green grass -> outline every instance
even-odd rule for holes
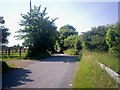
[[[101,68],[98,63],[97,64],[96,58],[93,54],[87,51],[84,51],[83,55],[80,62],[79,63],[78,69],[75,75],[73,82],[73,88],[117,88],[118,86],[118,84],[103,70]]]
[[[103,53],[94,52],[92,53],[95,59],[96,60],[97,60],[102,63],[104,64],[116,72],[119,72],[120,74],[120,65],[118,65],[118,58],[110,55],[107,53],[105,53],[101,52]]]

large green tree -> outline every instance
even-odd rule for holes
[[[69,25],[69,24],[65,25],[60,28],[60,30],[59,30],[58,39],[56,43],[57,43],[57,46],[55,46],[59,48],[59,51],[61,51],[61,52],[68,48],[68,46],[66,42],[67,42],[67,39],[70,35],[72,39],[72,35],[75,35],[73,37],[75,36],[78,35],[78,33],[76,30],[72,25]],[[69,42],[70,43],[70,42]],[[66,44],[66,45],[65,44]],[[67,46],[66,45],[67,45]]]
[[[75,28],[71,25],[68,24],[63,26],[60,28],[60,34],[61,38],[67,38],[69,36],[74,35],[78,35],[78,33]]]
[[[34,6],[34,8],[29,12],[26,13],[28,14],[23,14],[22,16],[23,20],[22,18],[20,25],[24,27],[24,28],[19,30],[18,33],[21,33],[17,36],[21,39],[24,39],[24,45],[28,46],[29,47],[29,51],[28,56],[35,56],[41,53],[42,52],[46,53],[44,52],[46,52],[54,49],[54,45],[56,41],[57,33],[56,27],[57,28],[54,23],[54,22],[56,19],[57,18],[53,19],[51,19],[51,21],[49,16],[45,16],[47,15],[46,10],[48,8],[44,8],[43,12],[42,10],[41,12],[41,6],[38,7]]]
[[[5,21],[1,15],[0,18],[0,45],[7,44],[8,43],[8,39],[6,38],[11,34],[7,31],[10,29],[4,27],[4,25],[2,25],[6,22]]]

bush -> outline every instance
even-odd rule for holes
[[[79,55],[79,51],[74,49],[75,48],[72,48],[65,50],[64,53],[70,55]]]
[[[108,29],[106,36],[106,42],[109,47],[109,53],[114,56],[118,56],[119,58],[120,54],[120,29],[119,31],[120,27],[120,23],[117,23],[113,25]]]
[[[2,65],[2,70],[0,70],[0,71],[5,72],[11,70],[13,67],[9,65],[9,64],[4,61],[0,61],[1,64],[0,65]]]
[[[79,57],[78,57],[80,61],[83,55],[83,51],[81,51],[83,50],[79,51]]]
[[[26,55],[26,59],[31,59],[40,60],[41,58],[45,58],[51,56],[51,53],[47,51],[45,52],[41,52],[37,54],[35,54],[28,52],[27,57]]]
[[[119,54],[120,50],[120,49],[119,49],[116,47],[111,47],[113,48],[109,48],[109,53],[114,56],[118,56],[116,57],[120,56],[120,52]]]

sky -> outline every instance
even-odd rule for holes
[[[95,0],[87,1],[89,0],[84,0],[84,2],[80,0],[74,0],[74,3],[73,0],[65,0],[67,1],[62,0],[58,2],[57,0],[32,0],[30,1],[32,1],[32,7],[33,9],[34,5],[39,6],[40,4],[42,9],[41,12],[46,6],[47,8],[47,10],[46,11],[50,17],[54,19],[54,18],[58,17],[58,18],[55,22],[56,27],[57,25],[57,30],[64,25],[69,24],[75,27],[76,29],[79,33],[84,32],[91,30],[91,27],[96,27],[102,25],[112,24],[118,21],[118,0],[104,0],[100,2],[96,2]],[[16,33],[15,32],[21,28],[23,28],[19,25],[21,18],[22,20],[21,14],[25,14],[29,11],[30,7],[29,2],[30,0],[5,0],[0,0],[0,16],[3,16],[5,21],[5,28],[6,26],[9,30],[9,31],[11,34],[8,38],[9,41],[8,46],[11,46],[19,44],[22,45],[23,40],[16,40],[15,35],[19,35]]]

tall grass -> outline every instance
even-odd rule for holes
[[[97,64],[96,58],[91,52],[85,51],[84,50],[83,55],[80,62],[79,63],[78,69],[75,75],[73,82],[73,88],[117,88],[118,86],[118,84],[109,76],[108,75],[104,70],[102,70],[98,63]]]
[[[102,63],[104,64],[116,72],[119,72],[120,74],[120,66],[118,62],[119,61],[118,58],[108,54],[109,53],[105,53],[101,52],[102,53],[98,52],[100,53],[96,52],[93,52],[92,55],[93,55],[95,60],[97,60]]]

